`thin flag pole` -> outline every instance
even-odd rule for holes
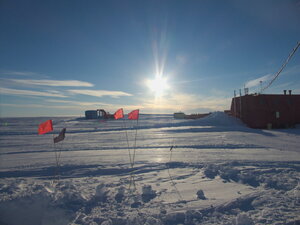
[[[180,200],[183,201],[183,198],[180,192],[177,187],[175,182],[174,181],[172,176],[170,172],[170,165],[172,161],[172,157],[173,151],[175,147],[174,142],[174,135],[173,137],[172,144],[169,150],[169,154],[170,152],[169,157],[170,155],[169,160],[169,162],[167,164],[167,170],[170,180],[172,184],[175,189],[175,191],[177,194]]]
[[[64,142],[63,141],[65,137],[65,134],[66,128],[63,128],[62,130],[56,138],[53,133],[53,144],[55,153],[56,165],[56,174],[59,181],[60,169],[60,163],[61,153],[63,146]],[[57,143],[62,141],[62,143],[58,144]]]
[[[132,159],[130,149],[128,137],[127,129],[125,120],[123,120],[124,124],[125,131],[127,144],[128,151],[129,155],[130,163],[131,167],[133,167],[132,163]]]
[[[136,131],[135,136],[134,149],[133,158],[133,162],[132,160],[133,163],[133,167],[134,165],[135,160],[136,146],[137,137],[138,123],[139,119],[137,119]]]
[[[59,168],[58,159],[58,155],[55,143],[54,142],[54,141],[53,142],[53,144],[55,155],[56,167],[55,172],[55,176],[53,177],[57,177],[58,181],[59,179]],[[54,140],[54,134],[53,135],[53,139]]]
[[[124,119],[123,121],[125,132],[127,145],[129,157],[131,169],[133,168],[132,158],[129,144],[128,134],[127,129],[126,122]],[[132,172],[134,171],[131,171],[130,174],[129,190],[130,193],[131,187],[132,185],[135,189],[136,188],[133,175]]]
[[[170,164],[172,160],[172,155],[174,146],[173,144],[170,148],[170,154],[169,163],[168,163],[167,162],[168,169],[167,169],[169,177],[172,183],[173,187],[174,187],[176,192],[179,197],[179,198],[182,202],[183,199],[178,189],[177,188],[176,183],[174,181],[172,176],[171,175],[170,170],[170,166],[169,164]]]
[[[62,141],[60,145],[59,147],[58,145],[58,152],[59,150],[58,155],[58,166],[60,166],[59,162],[61,157],[62,148],[63,148],[64,141]]]
[[[134,190],[138,190],[136,188],[134,177],[133,171],[135,159],[136,148],[137,132],[138,126],[139,110],[135,110],[128,114],[128,119],[131,120],[137,120],[137,122],[135,136],[133,151],[133,154],[132,159],[130,156],[131,161],[131,165],[130,180],[129,191],[131,190],[131,186],[133,186]],[[128,137],[127,135],[127,139],[128,141]],[[129,147],[129,144],[128,145]]]
[[[131,166],[132,170],[130,174],[131,174],[130,183],[129,189],[130,189],[132,185],[135,191],[136,190],[137,190],[135,182],[135,180],[133,172],[134,162],[135,160],[136,146],[137,133],[138,119],[137,120],[136,130],[135,137],[134,146],[134,150],[132,160],[132,162]]]

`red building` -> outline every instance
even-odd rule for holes
[[[285,90],[283,94],[259,94],[247,95],[236,97],[232,99],[231,108],[231,114],[236,117],[240,118],[245,124],[252,128],[278,128],[293,127],[295,124],[300,123],[300,95],[292,95],[290,89],[288,95]]]

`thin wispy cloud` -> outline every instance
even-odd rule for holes
[[[177,84],[186,84],[191,83],[202,82],[208,80],[215,80],[221,77],[216,75],[216,76],[211,75],[205,76],[201,75],[202,77],[197,79],[183,80],[179,80],[172,83]]]
[[[72,105],[87,106],[106,106],[111,105],[106,103],[100,102],[94,102],[78,101],[73,101],[63,100],[47,99],[46,101],[51,103],[68,104]]]
[[[60,92],[46,92],[38,91],[26,90],[16,89],[6,88],[0,87],[0,93],[4,95],[12,95],[27,96],[31,96],[48,97],[59,97],[61,98],[68,97],[64,95],[59,93]]]
[[[39,75],[38,73],[30,72],[22,71],[24,72],[20,71],[0,71],[0,75],[8,75],[23,76],[32,76]]]
[[[98,97],[109,96],[115,98],[117,98],[123,96],[131,96],[133,95],[125,92],[119,91],[115,91],[97,90],[68,90],[69,92],[73,94],[77,94],[93,96]]]
[[[246,81],[245,87],[248,88],[256,87],[260,85],[260,82],[265,82],[271,80],[271,79],[273,76],[272,74],[268,74],[266,75],[261,77],[253,80],[251,80],[247,82]]]
[[[82,111],[83,113],[87,108],[85,107],[93,107],[94,109],[105,108],[106,111],[114,112],[118,109],[120,108],[124,108],[125,113],[126,111],[131,112],[129,111],[136,109],[144,107],[141,105],[134,105],[126,104],[122,105],[118,104],[112,104],[108,103],[100,102],[72,101],[64,100],[48,99],[47,102],[52,103],[64,104],[63,107],[70,108],[80,108]],[[60,108],[63,106],[61,105],[55,105],[54,108]]]
[[[79,111],[80,114],[83,115],[85,111],[85,110],[90,109],[82,105],[62,105],[42,104],[24,104],[8,103],[4,103],[0,105],[3,107],[4,107],[25,108],[48,109],[55,109],[59,110],[60,109],[77,110],[75,114]],[[135,109],[140,109],[143,107],[139,105],[126,105],[126,108],[123,107],[125,106],[123,105],[113,105],[107,104],[109,105],[105,105],[105,109],[107,113],[108,112],[114,113],[117,109],[121,108],[125,108],[124,109],[125,114]],[[99,104],[98,107],[91,107],[91,109],[97,109],[99,108]],[[71,114],[75,112],[70,112]]]
[[[5,104],[1,104],[1,106],[11,107],[24,108],[33,108],[42,109],[46,108],[53,109],[70,109],[83,110],[85,109],[81,106],[77,105],[52,105],[34,104],[17,104],[3,103]]]
[[[95,86],[91,83],[82,81],[74,80],[39,80],[21,79],[11,79],[11,81],[16,82],[22,84],[32,85],[47,86],[53,86],[57,87],[61,86],[68,87],[91,87]]]
[[[284,75],[299,74],[300,72],[300,65],[294,65],[296,66],[288,67],[288,65],[285,69],[281,74],[281,76]]]
[[[288,82],[284,83],[277,85],[271,88],[276,89],[281,89],[279,90],[286,88],[287,89],[295,85],[294,84],[293,82]]]
[[[282,94],[283,92],[283,90],[292,90],[293,95],[294,94],[298,94],[300,89],[299,90],[300,84],[299,82],[287,82],[285,83],[284,83],[276,85],[270,87],[270,92],[273,93],[277,93]]]

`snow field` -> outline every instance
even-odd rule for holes
[[[67,127],[66,139],[62,145],[53,146],[51,134],[38,136],[32,123],[38,124],[42,119],[7,119],[8,126],[1,127],[0,136],[0,224],[113,224],[272,224],[294,224],[300,222],[300,185],[299,128],[284,130],[255,130],[247,128],[237,120],[222,113],[217,112],[198,120],[174,120],[171,115],[145,115],[141,116],[137,139],[135,165],[132,170],[129,161],[129,156],[125,132],[128,132],[130,153],[133,154],[135,123],[128,124],[125,130],[123,121],[108,121],[104,122],[80,120],[69,118],[60,118],[54,119],[56,134],[63,127]],[[55,151],[61,151],[60,167],[57,172],[54,157]],[[54,179],[58,172],[61,179]],[[23,129],[18,129],[20,123]]]

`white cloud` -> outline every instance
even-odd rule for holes
[[[48,99],[46,100],[47,102],[56,103],[69,104],[73,105],[86,106],[95,106],[95,107],[111,105],[106,103],[100,102],[88,102],[76,101],[60,100]]]
[[[272,80],[270,79],[274,76],[272,74],[268,74],[266,75],[261,77],[253,80],[251,80],[247,82],[246,81],[245,87],[248,88],[256,87],[256,86],[260,85],[261,80],[263,82],[267,82],[265,81]]]
[[[82,110],[84,113],[84,108],[82,106],[74,105],[51,105],[33,104],[17,104],[3,103],[5,104],[1,104],[1,106],[11,107],[24,108],[38,108],[40,109],[49,108],[53,110],[54,109],[71,109]]]
[[[1,94],[10,95],[32,96],[55,97],[68,97],[64,95],[59,93],[47,92],[36,91],[26,90],[12,89],[8,88],[4,88],[0,87],[0,92]]]
[[[97,90],[69,90],[70,93],[77,94],[87,95],[92,96],[99,97],[108,96],[112,97],[117,98],[121,96],[131,96],[133,95],[125,92],[119,91],[115,91]]]
[[[105,111],[108,112],[114,113],[117,109],[122,108],[123,108],[125,113],[129,112],[135,109],[140,109],[143,107],[139,105],[117,105],[109,104],[95,103],[95,106],[92,101],[91,104],[86,103],[88,104],[85,105],[81,103],[83,102],[78,102],[75,104],[71,104],[72,101],[62,101],[61,103],[65,102],[66,103],[70,103],[70,105],[68,104],[59,105],[47,104],[37,104],[31,103],[25,104],[9,103],[5,103],[1,104],[2,107],[6,107],[27,108],[36,108],[41,109],[48,108],[52,110],[59,109],[80,110],[81,113],[84,113],[85,110],[91,109],[95,109],[104,108]],[[66,115],[67,114],[71,113],[68,111],[66,111]],[[57,101],[58,104],[61,101]],[[50,102],[52,101],[48,101],[46,102]],[[55,103],[55,101],[52,102]],[[89,107],[91,108],[86,108]]]
[[[1,71],[0,74],[3,75],[9,75],[24,76],[29,76],[40,75],[37,73],[31,72],[27,72],[11,71]]]
[[[70,86],[77,87],[91,87],[95,86],[91,83],[82,81],[74,80],[38,80],[20,79],[11,79],[11,81],[12,81],[23,84],[31,85],[50,86],[65,86],[72,87]]]

